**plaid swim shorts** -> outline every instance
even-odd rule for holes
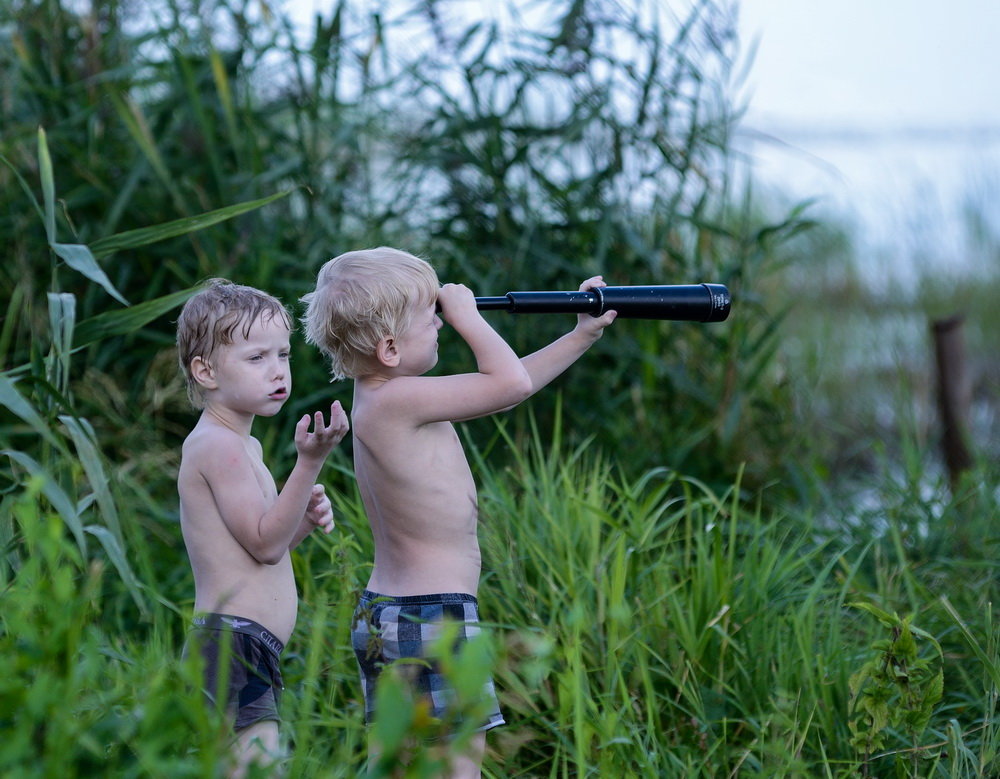
[[[376,683],[382,670],[395,661],[410,658],[425,659],[429,646],[440,636],[443,622],[447,620],[459,625],[457,644],[461,643],[480,633],[477,598],[469,594],[453,593],[411,596],[383,596],[365,589],[355,610],[352,628],[352,641],[362,680],[366,711],[366,722],[371,723],[374,717]],[[414,674],[411,681],[416,692],[430,700],[432,716],[443,719],[454,696],[436,663],[413,663]],[[488,679],[483,688],[484,699],[492,702],[492,709],[479,730],[485,731],[504,724],[492,679]]]

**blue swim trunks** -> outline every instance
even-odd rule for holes
[[[193,621],[193,628],[184,647],[184,655],[195,649],[201,653],[205,666],[203,679],[206,698],[213,703],[221,697],[226,701],[226,710],[233,719],[233,730],[239,731],[259,721],[280,719],[278,710],[283,683],[280,671],[280,655],[284,644],[261,625],[251,620],[226,614],[208,613],[196,616]],[[228,651],[228,671],[225,675],[226,690],[219,690],[224,676],[219,663]]]
[[[365,589],[355,610],[352,628],[352,642],[361,675],[366,709],[366,722],[371,723],[374,717],[376,683],[382,670],[395,661],[407,658],[425,658],[429,647],[441,634],[442,623],[446,620],[456,623],[459,627],[457,642],[461,643],[480,633],[477,599],[473,595],[456,593],[409,596],[383,596]],[[444,719],[454,695],[435,662],[411,664],[414,674],[411,681],[416,692],[430,700],[432,716]],[[492,679],[488,679],[483,688],[484,699],[492,702],[492,709],[479,730],[485,731],[504,724]]]

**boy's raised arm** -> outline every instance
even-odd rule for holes
[[[603,335],[604,328],[611,324],[616,316],[616,312],[610,310],[598,318],[587,314],[578,315],[576,326],[573,330],[541,349],[522,358],[521,362],[531,378],[531,394],[535,394],[561,374],[581,356],[595,342]],[[580,291],[606,286],[602,276],[594,276],[583,282],[579,287]]]
[[[478,311],[472,291],[460,284],[446,284],[441,288],[438,301],[441,307],[441,315],[465,341],[475,356],[478,372],[443,376],[402,376],[390,382],[390,396],[400,400],[394,404],[398,411],[420,424],[441,421],[461,421],[491,414],[504,407],[518,404],[530,394],[531,380],[517,355]],[[431,309],[430,315],[436,318]]]

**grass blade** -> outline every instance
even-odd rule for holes
[[[123,546],[118,538],[105,527],[98,525],[88,525],[84,529],[99,540],[112,563],[118,571],[136,605],[144,615],[149,612],[141,594],[141,585],[129,566]]]
[[[61,415],[59,418],[69,433],[75,445],[80,461],[105,521],[118,543],[122,545],[122,535],[117,510],[109,488],[109,482],[96,443],[95,433],[87,421],[68,415]]]
[[[50,243],[52,250],[72,268],[101,286],[113,297],[124,305],[129,305],[128,301],[119,293],[96,260],[88,246],[81,244],[72,244]]]
[[[16,388],[16,382],[7,376],[0,374],[0,404],[22,419],[46,441],[56,447],[61,449],[61,443],[52,432],[46,422],[37,412],[34,407]]]
[[[41,478],[42,484],[42,492],[74,535],[81,553],[86,556],[87,545],[83,527],[76,507],[71,499],[47,470],[31,457],[24,453],[11,450],[0,450],[0,455],[5,455],[20,465],[33,477]]]
[[[186,217],[150,227],[135,229],[97,240],[91,243],[89,248],[95,257],[103,257],[124,249],[130,249],[150,244],[203,229],[262,207],[288,195],[295,190],[287,190],[266,197],[225,207],[190,217]]]
[[[44,129],[40,127],[38,131],[38,145],[39,173],[43,195],[43,212],[46,234],[49,244],[54,244],[56,240],[55,217],[55,189],[52,162],[47,143],[47,138]]]
[[[102,313],[77,324],[75,332],[74,349],[78,349],[105,338],[136,332],[150,322],[167,312],[181,305],[197,291],[197,287],[192,287],[124,309]]]

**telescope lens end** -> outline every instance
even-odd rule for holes
[[[715,284],[707,283],[702,285],[708,290],[710,295],[711,305],[708,317],[703,321],[708,322],[719,322],[724,321],[728,318],[731,308],[731,297],[727,287],[720,284]]]

